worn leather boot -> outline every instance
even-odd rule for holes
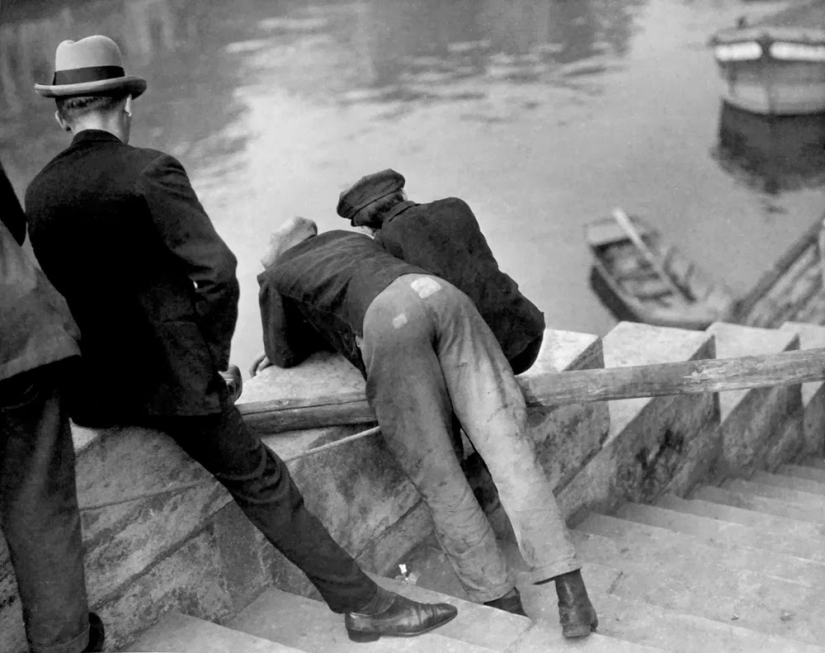
[[[426,604],[416,602],[379,587],[377,597],[364,607],[364,612],[351,612],[345,614],[345,624],[350,640],[357,642],[369,642],[378,640],[382,636],[410,637],[428,632],[452,620],[457,614],[457,607],[446,603]]]
[[[512,613],[521,616],[527,617],[522,604],[520,594],[517,588],[514,588],[500,598],[485,602],[484,605]]]
[[[83,653],[98,653],[104,650],[105,634],[103,622],[96,613],[89,612],[89,640],[86,648],[84,648]]]
[[[591,603],[580,570],[556,576],[555,581],[558,600],[558,606],[562,633],[565,638],[580,638],[588,636],[591,632],[596,630],[598,623],[597,613]]]

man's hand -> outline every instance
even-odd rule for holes
[[[253,362],[249,370],[250,376],[253,377],[268,367],[272,365],[265,353],[261,353]]]
[[[228,370],[219,372],[226,383],[231,399],[232,403],[235,403],[242,394],[243,384],[242,377],[239,368],[235,365],[229,365]]]

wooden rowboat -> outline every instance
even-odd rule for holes
[[[617,209],[612,219],[597,220],[586,225],[586,239],[593,256],[590,280],[591,287],[617,319],[681,328],[702,330],[715,321],[732,321],[735,311],[735,301],[733,295],[723,284],[715,282],[702,272],[674,246],[666,243],[656,229],[639,217],[629,217]]]

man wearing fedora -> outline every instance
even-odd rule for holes
[[[346,626],[351,638],[366,641],[385,635],[412,636],[435,628],[456,616],[455,607],[445,604],[420,604],[379,588],[332,538],[323,525],[307,510],[284,462],[248,432],[219,372],[228,368],[231,338],[237,317],[238,285],[235,275],[236,260],[214,228],[199,201],[180,162],[164,152],[128,146],[133,101],[145,91],[146,80],[125,74],[117,44],[100,35],[58,45],[53,84],[34,86],[39,94],[56,100],[58,125],[73,134],[71,145],[44,167],[28,188],[25,200],[32,244],[42,267],[65,297],[81,329],[83,365],[73,403],[73,418],[88,425],[139,424],[167,433],[225,486],[244,513],[274,546],[305,573],[333,611],[346,614]],[[122,373],[109,382],[114,363]]]
[[[77,328],[64,301],[22,249],[26,230],[25,217],[13,189],[0,164],[0,360],[0,527],[7,543],[20,597],[26,637],[33,653],[70,653],[102,651],[104,637],[103,624],[97,615],[89,612],[84,575],[81,527],[76,490],[74,449],[63,392],[70,375],[70,367],[79,354]]]
[[[525,400],[499,343],[469,298],[450,283],[389,254],[365,234],[336,230],[318,235],[314,221],[293,217],[273,234],[259,277],[259,294],[266,359],[261,365],[296,366],[316,351],[332,347],[362,371],[366,379],[366,393],[388,447],[429,506],[439,540],[468,596],[476,602],[524,615],[521,599],[491,526],[463,476],[450,439],[455,414],[472,443],[489,466],[533,583],[542,584],[554,580],[563,635],[569,638],[586,637],[599,625],[580,573],[580,564],[551,488],[536,457],[534,443],[526,430]]]

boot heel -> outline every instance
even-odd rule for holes
[[[379,633],[371,632],[366,632],[352,631],[348,630],[347,632],[350,640],[359,643],[364,643],[373,642],[379,640],[381,635]]]

